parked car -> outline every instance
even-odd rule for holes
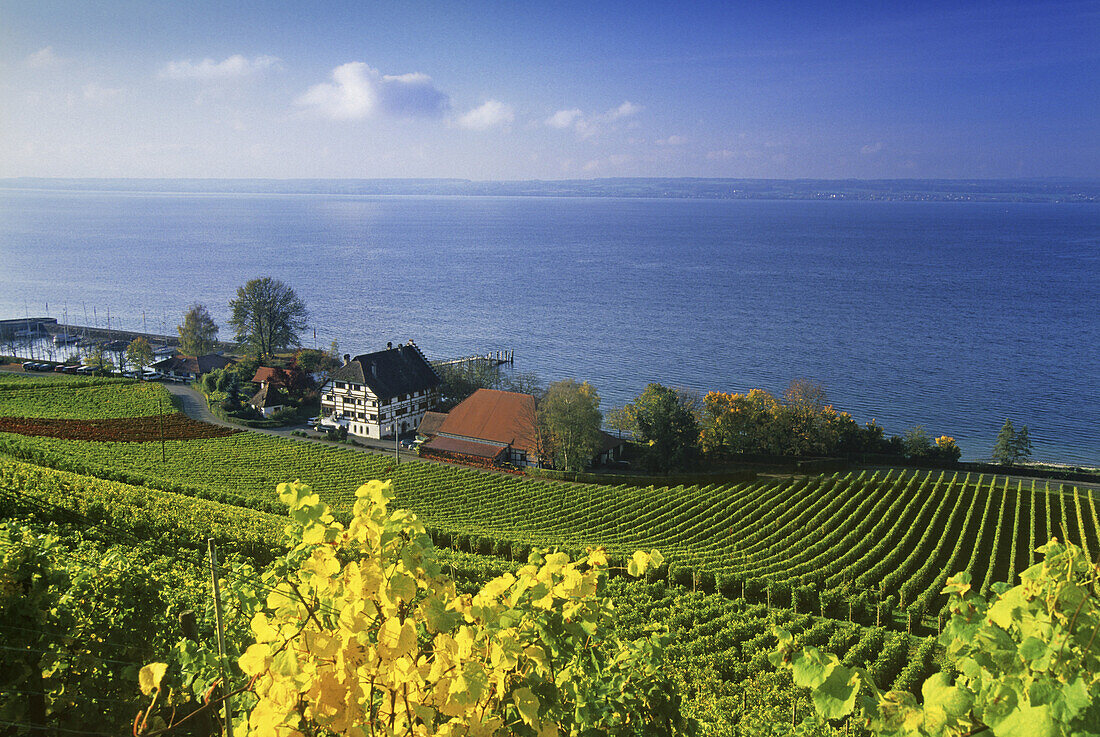
[[[416,448],[416,442],[413,440],[401,440],[399,446],[403,449],[412,450]]]

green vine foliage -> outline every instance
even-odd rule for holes
[[[1038,549],[1046,558],[1022,573],[1020,585],[995,584],[988,600],[972,590],[969,572],[950,577],[943,592],[950,595],[951,619],[939,638],[955,675],[941,671],[925,681],[921,690],[922,704],[909,692],[881,692],[865,669],[844,667],[837,658],[812,647],[798,648],[789,632],[778,630],[779,648],[770,656],[774,664],[791,670],[795,684],[809,689],[818,714],[826,719],[856,718],[877,735],[896,737],[972,735],[982,733],[1004,737],[1089,737],[1100,733],[1100,565],[1090,561],[1079,547],[1054,540]]]
[[[0,521],[0,722],[23,724],[32,734],[51,729],[80,730],[96,724],[98,730],[127,728],[135,695],[134,681],[143,662],[166,647],[179,611],[202,605],[202,572],[183,560],[159,556],[143,548],[108,546],[60,526],[42,527]]]

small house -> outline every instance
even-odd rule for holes
[[[233,359],[217,354],[209,354],[197,357],[183,356],[175,356],[153,363],[150,368],[174,379],[193,381],[205,374],[217,369],[223,369],[235,363]]]
[[[263,417],[268,418],[288,406],[288,397],[278,386],[269,381],[263,381],[259,391],[247,403],[261,413]]]

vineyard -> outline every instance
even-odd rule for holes
[[[69,577],[53,577],[68,586],[68,602],[50,611],[51,622],[9,620],[0,626],[8,641],[26,644],[0,654],[0,661],[11,667],[25,657],[43,657],[54,665],[41,684],[55,727],[82,728],[94,716],[104,728],[122,729],[141,705],[135,689],[136,664],[162,656],[178,634],[175,619],[184,608],[200,612],[199,630],[212,643],[213,621],[208,601],[203,603],[205,538],[215,538],[225,557],[230,612],[235,596],[256,586],[256,572],[280,551],[282,517],[11,461],[0,462],[0,554],[12,548],[14,540],[4,537],[3,523],[16,521],[37,529],[50,529],[59,540],[47,548],[50,561],[68,571]],[[617,606],[617,627],[628,637],[642,632],[652,622],[663,622],[674,638],[665,665],[685,694],[691,712],[703,721],[707,734],[732,734],[735,724],[761,734],[786,732],[774,727],[810,716],[808,700],[768,663],[767,654],[774,646],[773,626],[781,626],[799,635],[803,642],[828,647],[849,662],[865,665],[884,683],[910,689],[937,668],[931,639],[799,613],[791,609],[687,590],[661,581],[646,583],[619,576],[608,584]],[[493,576],[517,567],[511,560],[441,550],[441,562],[463,590],[472,591]],[[25,682],[0,688],[0,722],[31,692]],[[74,592],[97,597],[95,606],[82,605],[69,612]],[[228,630],[239,638],[247,629],[247,622],[229,616]],[[826,727],[808,734],[834,734]],[[73,574],[95,571],[94,577]]]
[[[1032,562],[1036,545],[1054,536],[1100,551],[1098,501],[1094,492],[1044,482],[1012,483],[948,471],[906,472],[885,470],[783,480],[769,479],[734,486],[612,487],[533,480],[423,462],[395,464],[386,456],[241,432],[228,437],[167,442],[163,461],[159,444],[86,442],[4,435],[0,450],[46,465],[278,512],[270,490],[283,479],[302,479],[337,509],[350,509],[353,489],[365,478],[393,478],[400,505],[417,511],[448,547],[477,553],[508,555],[525,546],[554,546],[576,550],[599,544],[620,555],[639,548],[660,548],[669,560],[663,575],[690,587],[776,603],[840,617],[876,622],[936,616],[943,601],[940,591],[948,573],[967,570],[985,591],[995,581],[1008,581]]]
[[[1052,536],[1080,544],[1094,558],[1100,551],[1100,503],[1094,490],[941,471],[867,470],[829,476],[763,479],[735,485],[636,487],[560,483],[418,461],[395,464],[390,456],[252,433],[209,437],[198,431],[159,443],[37,435],[26,428],[51,422],[106,428],[102,423],[146,421],[161,389],[132,384],[71,384],[0,379],[0,424],[0,465],[0,554],[46,546],[37,566],[58,565],[64,572],[38,578],[68,588],[44,622],[8,611],[0,632],[19,647],[0,652],[0,672],[44,673],[41,690],[21,679],[0,688],[0,728],[19,721],[17,706],[28,692],[46,694],[60,728],[79,728],[90,714],[112,714],[104,728],[122,729],[135,712],[134,664],[157,658],[180,637],[176,617],[185,608],[196,609],[207,640],[213,628],[202,555],[209,537],[223,550],[231,591],[252,591],[257,573],[283,552],[284,507],[273,491],[280,481],[302,479],[341,515],[349,514],[357,485],[373,477],[394,479],[396,506],[415,510],[429,528],[447,571],[467,592],[525,559],[532,546],[579,552],[599,544],[609,549],[614,567],[637,549],[659,549],[666,562],[643,581],[612,578],[619,628],[631,633],[659,621],[674,635],[667,666],[707,734],[787,734],[808,710],[806,695],[766,661],[776,624],[794,633],[801,642],[838,654],[846,664],[865,664],[880,685],[910,690],[940,666],[934,640],[946,577],[967,570],[977,590],[1013,579],[1036,560],[1035,549]],[[242,638],[248,622],[230,622],[230,635]],[[99,597],[87,612],[70,606]],[[99,570],[100,584],[81,574],[82,570]],[[813,727],[808,734],[835,734],[832,727]]]
[[[0,374],[0,417],[72,419],[90,420],[112,418],[142,417],[175,412],[168,391],[160,384],[107,379],[91,379],[66,375],[25,378],[18,374]]]

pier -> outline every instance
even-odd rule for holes
[[[498,366],[506,364],[514,364],[514,351],[510,349],[504,349],[483,354],[468,356],[467,357],[432,360],[431,363],[436,366],[455,365],[459,365],[469,363],[485,363],[491,366]]]

